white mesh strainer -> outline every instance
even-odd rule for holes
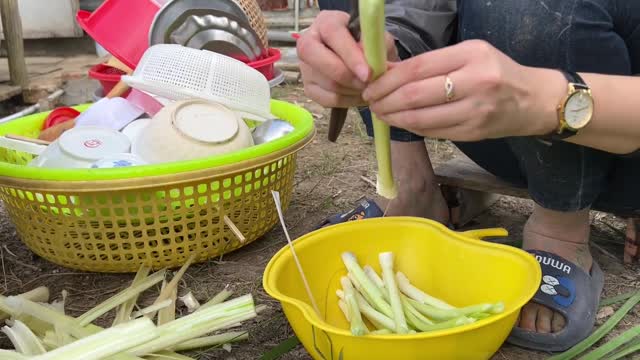
[[[270,112],[270,87],[268,81],[261,73],[242,62],[227,56],[205,50],[198,50],[174,44],[159,44],[151,47],[146,51],[132,75],[122,77],[123,81],[133,88],[144,91],[173,100],[183,100],[193,98],[203,99],[223,104],[239,113],[246,119],[262,121],[273,117]]]

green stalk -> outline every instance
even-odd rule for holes
[[[77,326],[75,319],[69,316],[60,313],[50,308],[34,302],[17,297],[11,297],[7,298],[0,295],[0,309],[14,317],[25,314],[44,322],[51,324],[56,324],[70,330],[70,333],[76,338],[84,338],[103,331],[101,327],[91,324],[84,327]],[[124,353],[112,356],[109,360],[142,360],[141,358]]]
[[[351,322],[348,308],[347,304],[341,299],[339,299],[338,304],[338,305],[346,319],[349,323]]]
[[[206,303],[204,304],[195,311],[196,312],[200,311],[211,306],[219,304],[225,301],[233,295],[233,291],[229,290],[228,289],[228,284],[223,290]]]
[[[627,300],[637,293],[637,289],[636,291],[632,291],[608,298],[602,300],[598,306],[603,307],[616,304]]]
[[[18,295],[19,296],[32,301],[37,302],[48,303],[50,295],[49,290],[47,287],[42,286],[34,289],[28,292]],[[0,311],[0,321],[4,320],[10,317],[6,312]]]
[[[640,351],[640,339],[636,339],[635,341],[631,341],[631,342],[616,353],[605,359],[603,360],[616,360],[620,359],[637,352]]]
[[[563,353],[552,356],[547,360],[567,360],[572,359],[579,355],[590,348],[593,345],[612,330],[624,317],[628,312],[640,302],[640,290],[637,293],[624,303],[618,311],[588,337],[567,351]]]
[[[7,360],[28,360],[31,359],[18,353],[14,351],[12,351],[0,349],[0,359]]]
[[[386,71],[387,59],[386,48],[384,36],[385,28],[385,4],[384,0],[359,1],[359,8],[361,28],[361,37],[363,44],[365,57],[373,73],[373,80],[377,79]],[[397,197],[397,190],[393,175],[391,163],[390,136],[390,129],[389,125],[379,120],[375,114],[372,114],[372,119],[374,130],[374,140],[378,165],[377,188],[377,193],[382,196],[388,199],[393,199]]]
[[[636,326],[621,334],[612,340],[608,342],[600,347],[586,354],[585,356],[581,357],[581,360],[599,360],[619,347],[627,343],[631,340],[640,335],[640,326]]]
[[[396,279],[399,287],[402,292],[410,298],[414,300],[423,304],[427,304],[433,307],[444,310],[451,310],[456,308],[441,300],[429,295],[412,285],[408,277],[401,272],[396,272]]]
[[[383,280],[385,284],[385,288],[388,292],[388,295],[391,307],[393,311],[393,318],[395,325],[395,332],[399,334],[405,334],[409,332],[409,330],[404,313],[399,291],[396,282],[393,268],[394,266],[394,260],[393,253],[389,252],[385,252],[378,255],[383,274]]]
[[[175,320],[176,316],[175,317],[176,308],[177,292],[177,288],[174,288],[170,294],[169,299],[172,303],[166,307],[161,309],[158,313],[157,326],[162,325],[171,321]],[[163,282],[163,287],[162,289],[166,288],[167,284],[165,279]]]
[[[137,297],[142,292],[150,288],[163,280],[165,275],[165,271],[161,270],[142,280],[139,284],[128,287],[87,312],[76,319],[78,326],[84,326],[91,323],[98,318],[111,310],[128,301]]]
[[[370,335],[388,335],[393,334],[393,332],[387,329],[381,329],[370,332]]]
[[[185,351],[202,348],[208,348],[233,342],[237,342],[245,340],[249,338],[248,332],[244,331],[242,332],[232,332],[204,337],[199,338],[191,340],[181,343],[177,345],[172,349],[175,351]]]
[[[368,277],[369,277],[371,281],[377,285],[379,289],[383,290],[384,289],[385,285],[383,280],[382,279],[375,271],[371,266],[367,265],[363,266],[363,270]],[[383,291],[383,295],[384,295],[385,292]]]
[[[475,322],[475,320],[467,317],[462,316],[458,318],[453,319],[443,322],[431,325],[428,325],[424,331],[426,332],[430,331],[434,331],[446,329],[467,325]]]
[[[7,336],[18,352],[24,355],[39,355],[47,352],[40,340],[25,324],[18,320],[15,320],[12,327],[5,326],[1,329]]]
[[[504,311],[504,306],[502,303],[490,304],[479,304],[451,310],[442,310],[426,304],[421,303],[412,299],[408,299],[409,303],[424,315],[437,321],[442,321],[464,316],[468,316],[472,314],[483,313],[498,314]]]
[[[342,259],[348,271],[352,273],[357,283],[367,295],[366,296],[367,300],[371,302],[371,306],[388,317],[393,317],[393,312],[390,305],[384,300],[383,295],[379,288],[374,284],[364,272],[360,266],[354,254],[350,252],[344,252],[342,255]]]
[[[414,316],[418,318],[421,322],[426,324],[428,325],[432,325],[435,323],[426,317],[415,308],[408,300],[409,300],[406,296],[402,295],[401,298],[403,306],[403,308]]]
[[[147,360],[197,360],[192,358],[178,353],[166,351],[162,351],[147,355],[144,359]]]
[[[341,283],[344,293],[344,301],[347,305],[348,312],[351,319],[350,324],[351,333],[356,336],[363,336],[366,332],[364,324],[362,320],[360,310],[358,306],[357,301],[355,297],[355,291],[352,285],[350,280],[346,277],[341,277]]]
[[[139,296],[139,293],[133,297],[122,304],[118,306],[115,318],[112,325],[114,326],[125,322],[130,320],[130,316],[134,308],[136,303]],[[137,272],[132,282],[131,286],[136,286],[141,284],[143,280],[147,278],[152,268],[142,265]]]

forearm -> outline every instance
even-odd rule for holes
[[[387,30],[394,36],[399,44],[413,56],[438,48],[444,47],[450,43],[456,26],[456,9],[455,0],[387,0],[385,9]]]
[[[579,73],[591,89],[594,102],[594,113],[591,122],[575,136],[565,139],[569,142],[618,154],[629,154],[640,149],[640,102],[635,94],[640,90],[640,77],[607,75],[586,73]],[[567,92],[566,81],[558,71],[537,69],[532,75],[541,83],[539,92],[546,93],[540,98],[544,99],[546,110],[540,118],[542,132],[552,132],[558,125],[557,106]]]

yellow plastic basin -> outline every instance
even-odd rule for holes
[[[534,295],[541,280],[540,266],[532,255],[516,248],[480,241],[482,237],[508,235],[505,229],[476,230],[464,233],[455,232],[433,221],[414,218],[380,218],[346,223],[312,232],[293,242],[321,314],[317,315],[309,300],[289,247],[285,245],[272,259],[265,270],[263,285],[268,294],[281,302],[284,312],[296,335],[314,359],[358,360],[459,359],[488,359],[497,351],[507,338],[517,319],[519,311]],[[339,286],[339,280],[346,272],[340,256],[345,251],[353,251],[362,266],[369,264],[379,273],[378,253],[392,250],[396,257],[396,270],[404,272],[417,287],[456,306],[503,301],[505,305],[505,312],[469,325],[447,330],[411,335],[385,335],[356,337],[350,334],[349,327],[338,306],[335,293]]]

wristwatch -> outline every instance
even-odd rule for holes
[[[555,131],[547,136],[549,139],[558,140],[565,139],[569,137],[577,135],[578,132],[589,124],[593,116],[594,110],[594,100],[589,87],[580,76],[576,72],[566,71],[561,71],[568,81],[568,90],[567,94],[558,106],[557,111],[559,124]]]

